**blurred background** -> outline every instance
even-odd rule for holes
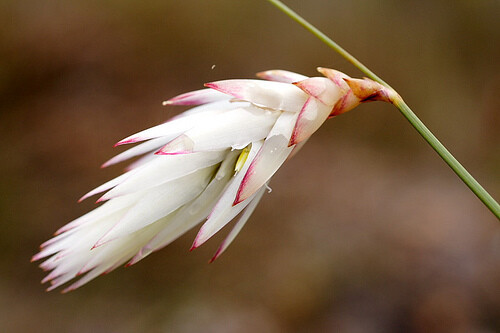
[[[162,101],[180,93],[201,88],[203,83],[228,78],[252,78],[257,71],[279,68],[316,76],[316,66],[333,67],[359,78],[362,74],[265,1],[203,0],[180,1],[78,0],[64,1],[4,0],[0,2],[0,221],[0,326],[2,332],[496,332],[500,331],[500,224],[409,125],[396,109],[381,103],[370,103],[329,121],[315,134],[303,150],[277,173],[271,184],[273,192],[267,195],[230,249],[215,264],[206,264],[224,236],[224,231],[198,250],[189,253],[195,230],[131,268],[118,270],[68,294],[46,293],[39,282],[45,274],[28,260],[38,248],[58,228],[94,207],[92,200],[77,205],[78,197],[121,172],[121,166],[100,170],[100,164],[123,149],[111,147],[122,138],[167,119],[183,109],[161,106]],[[288,4],[324,31],[397,89],[416,113],[495,198],[500,199],[500,20],[499,0],[448,0],[312,1],[288,0]]]

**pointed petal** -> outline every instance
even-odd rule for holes
[[[318,67],[317,70],[325,76],[341,89],[341,97],[334,106],[331,112],[329,117],[333,117],[339,115],[348,111],[360,104],[360,99],[356,97],[351,89],[345,80],[351,78],[347,75],[339,71],[327,68]]]
[[[247,199],[266,183],[279,168],[287,158],[292,151],[294,146],[288,147],[288,140],[282,135],[276,135],[266,140],[263,146],[251,164],[245,176],[242,181],[233,204],[236,205]]]
[[[305,145],[309,138],[307,138],[297,144],[292,147],[294,147],[292,151],[288,157],[286,161],[287,161],[294,157],[302,148]]]
[[[63,290],[62,293],[67,293],[74,290],[87,283],[104,273],[106,269],[105,265],[104,266],[98,267],[94,268],[91,272],[89,272],[83,277],[68,287]],[[61,282],[57,284],[55,284],[48,288],[47,291],[50,291],[58,287],[68,281],[64,281],[66,282]]]
[[[156,153],[157,152],[153,153],[149,153],[141,157],[135,161],[129,164],[124,170],[126,172],[142,167],[151,162],[155,159],[157,158]]]
[[[90,220],[83,224],[67,232],[68,236],[57,241],[44,248],[41,252],[45,252],[50,254],[59,252],[56,258],[60,259],[64,257],[61,253],[65,254],[65,251],[71,251],[75,252],[82,251],[86,252],[90,250],[93,245],[111,228],[123,218],[127,211],[127,209],[121,209],[94,220]],[[57,237],[66,235],[64,233]],[[79,256],[70,256],[75,258]]]
[[[120,197],[114,200],[110,201],[104,203],[100,206],[60,228],[55,235],[58,235],[80,226],[106,217],[116,212],[127,209],[141,198],[142,193],[140,192]]]
[[[170,137],[159,137],[146,142],[142,143],[127,150],[126,150],[110,159],[101,166],[103,168],[119,163],[126,160],[146,153],[151,151],[156,150],[164,145],[169,142]]]
[[[163,105],[198,105],[210,103],[229,99],[228,95],[212,89],[202,89],[182,94],[163,102]]]
[[[360,102],[377,101],[382,101],[386,102],[391,103],[399,96],[395,91],[384,86],[379,83],[367,78],[362,79],[344,78],[344,81],[348,84],[352,91],[355,96],[360,99]]]
[[[78,200],[80,202],[96,194],[101,193],[114,187],[120,184],[130,177],[136,170],[131,170],[105,183],[90,191],[83,196]]]
[[[211,262],[215,261],[229,246],[241,230],[248,220],[257,206],[262,197],[266,190],[266,186],[262,186],[257,192],[255,196],[245,209],[243,213],[231,231],[221,244],[220,246],[210,261]]]
[[[114,239],[127,235],[145,227],[154,222],[164,217],[196,197],[204,190],[212,176],[214,171],[215,166],[212,166],[198,171],[177,179],[166,184],[149,190],[127,213],[116,225],[97,242],[95,246],[99,246]]]
[[[224,159],[228,150],[222,151],[200,152],[191,154],[169,155],[156,155],[156,158],[147,164],[137,169],[134,169],[135,173],[129,178],[105,194],[100,200],[106,200],[153,187],[181,177],[195,171],[218,163]]]
[[[173,154],[186,153],[196,151],[206,151],[233,148],[239,149],[246,146],[251,142],[260,140],[265,138],[271,129],[280,114],[280,112],[266,110],[253,106],[231,110],[207,120],[205,123],[193,128],[169,143],[158,152],[161,154]]]
[[[341,96],[344,91],[336,85],[330,80],[326,78],[318,77],[309,78],[298,82],[293,83],[309,95],[314,97],[323,103],[332,107],[334,106],[341,97]]]
[[[227,100],[222,101],[199,106],[189,110],[174,118],[162,124],[150,128],[132,135],[118,142],[115,146],[119,145],[139,142],[158,137],[166,137],[170,138],[169,141],[198,124],[201,124],[215,115],[242,105],[247,105],[247,103],[234,103]]]
[[[299,112],[302,106],[307,99],[307,95],[301,90],[293,85],[279,82],[256,80],[242,80],[236,79],[234,80],[227,80],[214,82],[205,84],[206,86],[230,95],[240,100],[245,100],[257,105],[277,110],[282,110],[292,112]]]
[[[331,110],[331,106],[327,106],[312,96],[304,105],[303,109],[300,113],[295,126],[293,132],[289,145],[294,145],[310,137],[326,120],[330,114]]]
[[[206,241],[229,222],[233,218],[246,207],[250,200],[235,206],[232,204],[241,182],[248,169],[250,162],[256,155],[262,146],[262,142],[254,142],[248,154],[247,160],[240,171],[234,176],[226,188],[224,192],[213,209],[208,219],[200,229],[193,244],[192,249],[198,247]]]
[[[318,67],[317,70],[326,77],[330,80],[337,86],[345,91],[349,90],[350,89],[344,80],[346,78],[350,78],[349,76],[342,72],[332,69],[328,68]]]
[[[190,137],[185,134],[182,134],[173,140],[169,142],[156,152],[157,155],[169,155],[188,154],[194,152],[194,147],[195,143]]]
[[[79,247],[78,253],[73,253],[71,257],[66,258],[66,262],[61,262],[54,271],[58,271],[58,278],[54,279],[50,288],[53,289],[61,285],[82,274],[87,274],[64,290],[62,292],[68,292],[88,282],[99,275],[109,272],[123,264],[128,260],[158,232],[161,226],[157,224],[152,224],[134,233],[89,251],[89,245],[88,240],[84,245]]]
[[[307,79],[307,76],[306,76],[296,73],[284,70],[267,70],[269,71],[265,71],[257,73],[257,77],[261,79],[286,83],[291,83]]]
[[[293,149],[293,147],[288,147],[288,143],[292,134],[293,128],[297,119],[298,114],[292,113],[284,112],[278,119],[257,155],[252,161],[246,174],[242,181],[234,202],[235,205],[246,199],[256,192],[260,187],[264,185],[277,170],[287,158]]]
[[[154,238],[150,240],[132,260],[130,264],[134,264],[154,251],[156,251],[166,246],[206,218],[218,200],[227,183],[231,178],[234,172],[234,165],[239,154],[238,150],[229,153],[228,157],[224,160],[216,174],[205,190],[194,200],[182,208],[167,220],[163,222],[163,226],[161,230]]]

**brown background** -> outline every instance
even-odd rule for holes
[[[221,79],[251,77],[260,70],[283,68],[315,76],[315,66],[334,67],[356,77],[362,74],[264,1],[209,0],[175,1],[166,0],[38,1],[3,0],[0,4],[0,191],[0,331],[4,332],[489,332],[500,331],[500,224],[413,130],[397,110],[381,103],[368,104],[326,123],[297,156],[283,167],[272,181],[273,192],[264,199],[239,237],[217,263],[206,264],[223,236],[219,235],[198,250],[188,253],[195,230],[132,268],[120,269],[70,294],[46,293],[39,283],[44,274],[28,259],[57,228],[92,208],[93,202],[75,203],[81,194],[120,173],[121,166],[101,171],[98,165],[122,149],[111,147],[121,138],[162,121],[180,109],[162,107],[160,102],[177,94],[202,87],[202,83]],[[500,198],[500,98],[500,39],[500,2],[493,0],[451,0],[309,1],[289,0],[289,4],[392,84],[440,139],[495,197]]]

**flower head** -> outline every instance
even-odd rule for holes
[[[250,216],[264,193],[272,176],[285,161],[298,151],[308,138],[329,118],[348,111],[362,102],[372,100],[388,100],[388,94],[384,87],[370,80],[357,80],[335,70],[320,68],[320,72],[327,77],[309,77],[278,69],[257,74],[263,80],[225,80],[206,84],[207,89],[186,93],[165,101],[165,105],[194,105],[195,107],[166,122],[123,139],[117,145],[142,142],[105,162],[104,167],[136,157],[142,156],[128,166],[125,173],[87,193],[82,199],[105,192],[98,200],[102,205],[59,229],[54,237],[43,244],[39,253],[32,260],[47,258],[39,267],[51,271],[42,282],[50,282],[49,291],[77,277],[82,277],[63,291],[73,290],[101,274],[106,273],[125,263],[134,264],[151,253],[164,247],[193,227],[205,220],[194,241],[192,249],[200,246],[239,214],[238,220],[211,260],[216,259],[228,247]]]

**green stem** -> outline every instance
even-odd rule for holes
[[[406,118],[420,134],[439,155],[450,167],[458,176],[472,191],[499,220],[500,218],[500,205],[495,200],[474,178],[431,132],[421,121],[404,101],[399,97],[394,100],[394,104]]]
[[[498,219],[500,219],[500,205],[495,200],[472,176],[444,146],[422,122],[396,92],[393,103],[418,132],[459,177]],[[394,89],[339,45],[295,12],[278,0],[267,0],[288,16],[304,27],[307,30],[320,39],[321,41],[334,50],[369,77],[392,90]]]

